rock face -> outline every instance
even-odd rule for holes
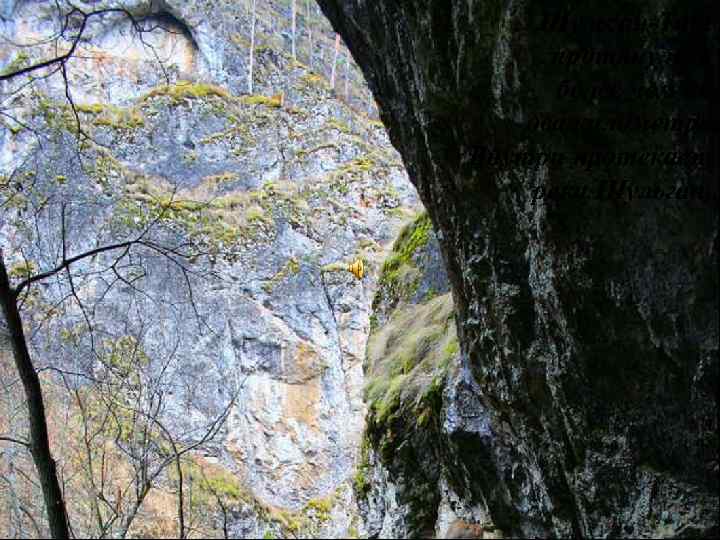
[[[422,430],[401,410],[369,420],[368,476],[386,492],[368,490],[370,534],[385,535],[443,534],[452,512],[470,522],[489,523],[509,536],[693,536],[718,534],[717,388],[718,384],[718,221],[714,135],[701,129],[632,131],[585,123],[583,129],[540,129],[537,118],[617,118],[638,113],[652,119],[706,115],[717,85],[717,31],[705,17],[708,2],[591,2],[465,1],[368,2],[318,0],[363,69],[379,105],[381,115],[436,228],[453,293],[461,355],[459,374],[446,380],[442,401],[442,421]],[[662,61],[588,63],[574,70],[557,58],[564,51],[636,51]],[[628,180],[637,197],[560,197],[558,189],[603,189],[619,179]],[[673,192],[678,188],[716,191],[714,196],[659,199],[656,189]],[[631,21],[649,20],[653,26],[622,32],[616,24],[619,16]],[[711,70],[701,67],[699,58],[713,58]],[[659,152],[659,161],[649,162],[646,152]]]
[[[398,538],[434,535],[425,525],[434,521],[441,498],[440,491],[447,465],[447,438],[443,432],[443,392],[448,382],[458,376],[459,349],[453,312],[453,303],[437,242],[425,213],[402,231],[383,267],[373,307],[374,311],[368,344],[365,370],[366,380],[367,423],[355,485],[369,537]]]
[[[350,81],[349,99],[340,103],[327,86],[333,33],[321,20],[313,20],[316,41],[300,43],[300,63],[289,58],[288,5],[280,1],[258,2],[254,89],[248,94],[250,2],[123,1],[77,2],[84,9],[123,5],[147,28],[141,43],[127,18],[115,12],[90,20],[81,53],[66,65],[78,117],[67,106],[62,78],[57,75],[23,89],[3,85],[0,124],[0,240],[16,273],[53,267],[61,250],[60,203],[72,254],[141,230],[159,200],[168,209],[163,241],[189,237],[209,249],[191,273],[194,296],[187,295],[186,274],[147,253],[122,270],[129,281],[105,294],[101,282],[84,279],[78,296],[93,309],[95,331],[106,340],[142,330],[144,355],[173,366],[163,419],[187,438],[225,407],[233,390],[242,389],[215,444],[204,447],[203,464],[234,501],[225,524],[232,537],[325,536],[413,537],[482,530],[484,536],[717,536],[718,478],[717,431],[718,344],[717,207],[712,198],[653,200],[654,189],[715,187],[707,156],[716,140],[699,128],[628,132],[591,121],[642,114],[652,119],[703,115],[709,101],[702,77],[717,72],[717,27],[711,26],[709,1],[582,2],[582,8],[557,1],[498,0],[386,2],[319,0],[367,77],[388,131],[427,210],[401,232],[383,266],[384,249],[417,199],[382,128],[357,109],[369,110],[364,86]],[[79,309],[71,300],[59,315],[48,308],[68,294],[68,282],[61,279],[37,287],[23,311],[27,324],[41,326],[32,343],[37,365],[91,374],[96,370]],[[43,38],[58,21],[52,2],[4,0],[0,2],[0,31],[16,43]],[[147,502],[147,519],[129,535],[175,535],[174,498]],[[53,55],[51,42],[31,48],[2,45],[2,71]],[[572,52],[617,50],[646,52],[643,62],[625,61],[568,60]],[[323,264],[364,258],[369,276],[359,283],[348,273],[321,273]],[[562,199],[560,188],[595,188],[603,183],[626,197]],[[21,450],[4,451],[1,472],[20,482]],[[665,24],[621,33],[614,15]],[[2,433],[23,429],[15,412],[2,416]],[[77,268],[89,276],[109,261],[102,257]],[[68,489],[71,511],[84,504],[85,492]],[[557,116],[589,118],[578,131]],[[0,406],[9,411],[18,400],[8,393]],[[62,389],[47,393],[62,407]],[[206,512],[221,528],[217,506]],[[71,461],[56,444],[61,464]],[[134,294],[133,283],[151,296]],[[659,156],[631,158],[651,150]]]
[[[103,284],[84,282],[79,296],[93,308],[94,331],[105,340],[143,327],[143,350],[160,363],[173,350],[173,390],[166,399],[165,419],[177,432],[192,433],[225,407],[232,389],[241,388],[218,440],[206,450],[203,459],[230,472],[255,503],[232,509],[229,530],[236,537],[305,535],[339,537],[361,533],[351,484],[364,423],[362,367],[379,262],[398,228],[420,204],[383,127],[355,107],[367,90],[351,81],[349,100],[339,101],[323,76],[285,54],[281,34],[270,20],[279,4],[264,2],[257,15],[254,95],[246,94],[249,12],[242,3],[169,2],[120,2],[151,28],[140,41],[126,18],[116,13],[91,21],[82,55],[68,63],[69,86],[79,118],[65,102],[62,78],[50,78],[14,95],[16,123],[9,120],[0,131],[3,194],[12,202],[0,217],[2,242],[10,265],[18,263],[21,250],[37,269],[52,267],[61,228],[53,210],[34,232],[26,227],[28,213],[42,198],[71,201],[64,210],[68,245],[73,254],[113,240],[120,230],[137,234],[148,224],[148,210],[162,200],[168,209],[166,241],[188,236],[209,248],[190,273],[194,297],[189,298],[184,275],[156,256],[144,259],[144,274],[129,279],[148,294],[139,298],[128,281],[104,293]],[[74,336],[84,319],[77,307],[68,306],[62,317],[50,318],[33,344],[38,362],[91,374],[98,366],[77,360],[92,357],[86,335],[72,343],[57,336]],[[54,5],[41,2],[4,3],[0,12],[4,33],[29,42],[45,35],[54,20]],[[28,51],[3,48],[5,66],[27,64],[53,53],[42,46]],[[322,265],[364,259],[368,275],[360,282],[348,272],[321,274]],[[62,298],[63,283],[42,287],[45,302]],[[33,189],[15,193],[9,178],[32,179]],[[317,52],[329,28],[326,22],[315,27]],[[108,261],[101,258],[77,269],[98,271]],[[30,325],[37,315],[30,307],[24,316]],[[136,534],[154,534],[151,528],[130,531]]]

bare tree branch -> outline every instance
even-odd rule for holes
[[[4,441],[14,443],[25,447],[29,449],[30,449],[30,445],[28,442],[19,440],[11,437],[5,436],[0,436],[0,441]]]

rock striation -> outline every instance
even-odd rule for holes
[[[388,488],[370,492],[369,531],[380,536],[443,534],[452,512],[471,523],[489,523],[509,536],[602,537],[713,536],[718,534],[717,388],[718,384],[718,285],[717,136],[706,128],[650,130],[610,129],[601,121],[638,114],[654,121],[718,116],[710,98],[717,89],[717,27],[705,17],[708,2],[531,2],[522,0],[378,2],[318,0],[360,65],[379,104],[380,114],[435,227],[452,289],[461,355],[460,373],[444,385],[441,421],[424,430],[414,425],[409,415],[385,416],[378,426],[369,421],[370,443],[371,484]],[[584,51],[640,52],[644,61],[588,62],[572,66],[566,51]],[[583,129],[542,127],[541,118],[584,118]]]
[[[99,343],[142,328],[144,354],[159,365],[172,355],[172,390],[167,392],[163,417],[173,431],[193,434],[223,410],[233,391],[240,389],[221,433],[198,459],[215,473],[214,480],[236,503],[229,511],[228,532],[235,537],[350,536],[363,532],[351,486],[365,417],[362,366],[379,263],[401,224],[417,210],[420,202],[382,125],[357,105],[368,90],[352,79],[348,100],[341,85],[333,93],[325,76],[329,55],[320,63],[320,40],[329,41],[330,27],[318,17],[313,71],[303,48],[297,61],[286,52],[281,3],[263,3],[257,14],[254,94],[247,94],[249,10],[243,3],[167,2],[80,3],[85,10],[122,5],[149,29],[139,37],[125,14],[113,13],[92,20],[79,54],[67,64],[71,108],[59,75],[18,90],[12,81],[2,88],[14,100],[13,121],[4,116],[0,139],[0,161],[4,202],[0,240],[12,266],[19,264],[21,251],[37,270],[50,267],[61,242],[58,201],[69,201],[63,210],[67,245],[73,254],[113,240],[121,234],[140,234],[157,205],[165,206],[164,239],[170,246],[187,237],[208,251],[188,273],[180,272],[160,256],[133,260],[144,268],[107,292],[102,282],[81,287],[80,298],[93,307],[93,327]],[[70,304],[60,317],[49,317],[33,344],[38,364],[88,374],[99,374],[89,337],[81,333],[85,314]],[[28,1],[2,4],[2,31],[10,37],[28,44],[44,37],[57,21],[54,4]],[[129,534],[176,535],[172,503],[166,510],[151,511]],[[51,46],[2,48],[5,69],[26,65],[53,54]],[[369,272],[361,282],[348,273],[321,273],[324,264],[362,259]],[[42,286],[43,307],[60,300],[66,292],[62,280]],[[26,228],[35,207],[42,216],[45,198],[51,209],[34,230]],[[88,273],[102,268],[108,260],[101,257],[76,268]],[[39,323],[38,309],[27,308],[27,323]],[[220,509],[210,504],[208,512],[220,529]],[[169,519],[168,531],[157,525]],[[49,399],[65,399],[49,391]],[[147,508],[161,505],[153,498]]]

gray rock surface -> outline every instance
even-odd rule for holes
[[[594,18],[611,14],[672,21],[694,16],[692,32],[664,35],[602,32],[541,32],[536,24],[565,3],[510,0],[383,2],[319,1],[367,77],[397,155],[382,128],[368,118],[367,90],[354,79],[347,103],[334,97],[323,77],[288,57],[287,6],[279,1],[261,2],[253,96],[247,94],[249,2],[128,1],[78,2],[83,9],[124,5],[151,30],[139,41],[126,17],[114,12],[91,20],[80,57],[68,62],[68,75],[81,126],[94,142],[79,146],[77,120],[66,105],[62,77],[45,78],[15,95],[13,82],[0,88],[5,115],[0,120],[0,187],[13,196],[0,215],[0,240],[12,266],[27,258],[41,270],[52,267],[61,251],[58,203],[65,201],[69,246],[76,253],[143,227],[148,200],[173,197],[172,213],[159,238],[170,243],[189,235],[209,252],[195,263],[190,298],[185,275],[163,258],[143,251],[138,284],[153,297],[142,297],[125,283],[106,294],[92,279],[79,291],[81,300],[94,305],[95,332],[111,338],[143,329],[146,354],[162,360],[173,350],[172,390],[164,415],[178,432],[190,433],[220,412],[235,389],[242,389],[219,438],[203,456],[241,480],[253,499],[231,508],[231,536],[400,537],[443,536],[456,520],[519,537],[690,537],[718,535],[718,355],[717,200],[569,199],[536,196],[540,191],[581,180],[592,186],[626,177],[638,188],[716,187],[710,170],[681,166],[619,165],[603,154],[592,167],[574,158],[594,152],[711,152],[710,133],[655,131],[645,138],[614,130],[538,131],[530,123],[536,114],[600,115],[644,113],[652,117],[704,115],[709,99],[690,84],[717,56],[717,29],[710,26],[711,3],[584,1],[576,13]],[[37,364],[96,373],[86,340],[81,355],[57,338],[83,325],[83,314],[71,303],[60,319],[50,319],[32,341]],[[51,2],[0,1],[0,31],[12,40],[38,41],[58,26]],[[662,66],[613,65],[573,70],[548,60],[559,50],[580,47],[672,52]],[[671,100],[571,99],[556,92],[569,76],[582,88],[619,81],[673,93]],[[28,48],[2,44],[0,70],[53,55],[51,42]],[[328,76],[333,30],[317,20],[315,54],[299,59]],[[38,287],[41,302],[25,311],[28,324],[40,323],[40,309],[68,293],[68,282],[59,279]],[[320,273],[322,265],[364,257],[369,275],[359,283],[348,273]],[[401,232],[392,251],[384,250],[418,203],[402,164],[429,212]],[[107,256],[77,268],[87,273],[102,268]],[[571,157],[562,162],[536,159],[553,151]],[[49,203],[37,222],[27,210]],[[33,190],[12,192],[15,177]]]
[[[74,253],[117,239],[117,220],[135,234],[143,228],[143,205],[155,196],[174,199],[164,239],[172,243],[190,233],[196,241],[221,248],[198,260],[188,277],[161,257],[144,254],[145,274],[135,284],[147,294],[139,296],[127,283],[104,293],[102,283],[83,283],[80,294],[86,305],[93,305],[95,335],[114,336],[142,324],[145,352],[159,361],[174,351],[172,381],[177,387],[166,403],[166,421],[179,432],[192,432],[220,413],[234,390],[241,388],[226,425],[204,458],[231,471],[259,504],[292,517],[279,521],[246,503],[232,510],[229,530],[235,537],[306,535],[335,538],[361,532],[351,483],[364,422],[362,365],[379,262],[402,222],[418,207],[417,196],[381,125],[332,92],[323,76],[290,59],[283,48],[273,48],[275,3],[260,7],[254,95],[246,96],[248,10],[239,3],[171,2],[80,3],[86,9],[120,4],[147,23],[164,25],[138,39],[125,16],[115,13],[91,20],[82,54],[68,63],[69,85],[83,130],[94,141],[84,146],[78,141],[75,117],[65,101],[62,78],[53,76],[16,95],[14,114],[25,128],[1,127],[0,166],[4,175],[30,175],[38,191],[20,194],[36,204],[41,196],[66,201],[67,244]],[[35,232],[23,228],[28,214],[21,203],[3,212],[0,239],[12,266],[22,253],[40,269],[51,268],[60,240],[60,227],[54,210]],[[96,373],[90,360],[78,366],[79,353],[67,352],[57,336],[83,322],[83,313],[71,305],[62,318],[48,322],[33,344],[39,364]],[[3,29],[28,42],[47,34],[54,19],[53,4],[29,1],[3,7],[2,14],[14,13]],[[359,256],[366,260],[366,278],[359,282],[348,272],[321,274],[324,263],[350,262]],[[61,298],[68,285],[61,280],[41,286],[46,300]],[[99,270],[108,259],[101,257],[76,267],[85,271]],[[29,48],[27,63],[44,57],[50,47]],[[23,49],[3,51],[5,61],[17,60]],[[311,502],[330,501],[329,511],[314,511]],[[368,91],[353,83],[354,100]],[[184,281],[190,277],[192,298]]]

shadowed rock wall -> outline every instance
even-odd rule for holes
[[[718,325],[716,135],[697,126],[689,129],[609,128],[596,121],[640,116],[652,119],[717,117],[709,98],[717,89],[717,26],[710,25],[708,2],[536,2],[517,0],[370,2],[318,0],[367,76],[383,119],[436,228],[453,291],[465,378],[464,397],[452,392],[445,395],[446,412],[458,406],[476,420],[446,423],[445,430],[454,452],[443,464],[453,491],[465,507],[475,507],[507,534],[574,536],[692,535],[717,533],[718,474],[717,435]],[[572,67],[561,55],[563,50],[641,52],[643,61],[595,61]],[[437,519],[437,499],[430,498],[420,522],[393,530],[411,534],[431,531]],[[537,116],[590,119],[579,129],[538,129]],[[617,26],[617,16],[653,23],[643,28]],[[715,197],[678,195],[677,188],[715,192]],[[396,483],[413,483],[397,469],[389,473]],[[590,189],[567,199],[558,188]],[[569,9],[570,23],[553,16]]]

